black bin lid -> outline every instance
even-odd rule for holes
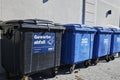
[[[23,24],[23,23],[30,24],[37,24],[35,25],[40,24],[53,24],[53,21],[46,20],[38,19],[27,19],[23,20],[14,20],[6,21],[6,24],[12,24],[16,23]]]
[[[62,26],[54,23],[53,21],[49,21],[49,20],[42,20],[42,19],[9,20],[9,21],[4,21],[4,22],[3,21],[1,26],[4,25],[4,27],[3,27],[4,28],[4,27],[9,27],[9,25],[16,25],[16,24],[21,24],[19,25],[20,28],[24,29],[24,28],[33,28],[33,29],[57,29],[57,30],[59,29],[59,30],[64,30],[66,28]],[[8,26],[7,26],[8,25]]]

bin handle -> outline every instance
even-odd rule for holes
[[[25,23],[29,23],[38,25],[43,24],[53,24],[53,22],[48,20],[36,19],[27,19],[23,22]]]
[[[103,27],[94,27],[94,28],[103,30]]]
[[[108,29],[116,30],[117,31],[119,29],[115,28],[110,28]]]
[[[49,33],[50,31],[50,27],[48,23],[47,25]]]
[[[94,29],[93,27],[85,27],[87,28]]]
[[[11,39],[13,35],[14,32],[13,29],[9,29],[11,28],[7,29],[7,31],[2,33],[4,34],[3,35],[7,37],[5,38]]]

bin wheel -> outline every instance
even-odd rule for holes
[[[88,68],[90,65],[90,61],[85,61],[84,64],[85,68]]]
[[[74,72],[75,68],[76,65],[74,63],[70,68],[70,73],[73,73]]]
[[[97,65],[98,61],[99,63],[99,59],[95,59],[91,61],[91,64],[95,65],[93,66]]]
[[[31,77],[25,76],[20,80],[33,80]]]
[[[110,57],[108,56],[105,57],[106,62],[109,62],[110,61]]]
[[[113,60],[116,58],[112,55],[111,57],[110,55],[110,59]]]
[[[58,72],[58,68],[57,67],[53,67],[55,68],[52,68],[52,77],[55,77],[56,76]]]

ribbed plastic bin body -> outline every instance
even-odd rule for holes
[[[63,31],[65,28],[61,26],[56,26],[53,24],[51,22],[37,19],[36,20],[32,19],[27,19],[29,20],[14,20],[5,22],[1,25],[3,30],[2,37],[2,64],[6,71],[13,74],[24,75],[33,73],[38,72],[42,70],[44,70],[55,67],[60,65],[61,46],[61,39]]]
[[[94,36],[96,31],[95,29],[82,27],[82,25],[76,24],[71,24],[67,25],[63,25],[66,27],[65,35],[64,33],[62,45],[62,50],[61,63],[64,64],[76,64],[82,62],[86,60],[88,60],[92,58],[92,52],[93,48]]]
[[[0,74],[4,73],[4,70],[1,64],[1,34],[2,30],[0,30]],[[2,76],[1,75],[1,77],[2,77]]]
[[[102,27],[96,27],[94,28],[98,31],[97,32],[95,36],[94,42],[93,55],[93,59],[99,58],[110,54],[110,50],[111,40],[112,31],[108,29],[106,29]]]
[[[120,29],[115,28],[111,28],[111,29],[113,32],[111,42],[111,47],[110,52],[111,54],[115,54],[119,52],[120,52]]]

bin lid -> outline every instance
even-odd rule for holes
[[[115,33],[120,33],[120,27],[119,29],[117,28],[108,28],[110,29]]]
[[[110,28],[106,28],[99,26],[95,26],[94,28],[96,29],[98,33],[112,33],[114,32],[109,29]]]
[[[66,27],[66,30],[79,31],[86,31],[89,32],[87,31],[92,32],[96,32],[96,30],[95,29],[91,27],[87,27],[86,25],[82,24],[66,24],[62,26]]]
[[[7,27],[9,27],[11,25],[18,25],[18,28],[23,28],[21,29],[28,28],[41,29],[56,29],[63,30],[66,28],[62,26],[63,25],[53,23],[53,21],[46,20],[38,19],[26,19],[24,20],[11,20],[2,22],[2,25],[1,23],[2,28]]]

